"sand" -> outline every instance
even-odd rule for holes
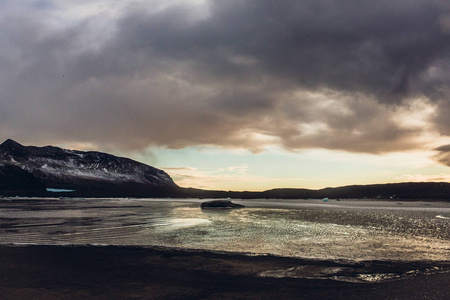
[[[0,299],[217,299],[450,299],[450,262],[389,262],[383,261],[363,262],[307,260],[272,256],[255,256],[232,253],[219,253],[197,250],[111,246],[8,246],[0,246]],[[381,282],[371,281],[381,278],[387,279]]]

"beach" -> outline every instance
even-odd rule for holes
[[[353,261],[372,260],[447,261],[450,254],[450,234],[448,230],[450,214],[450,203],[434,202],[412,202],[360,201],[282,200],[232,200],[247,207],[240,209],[200,209],[200,199],[127,199],[123,198],[99,199],[41,199],[13,199],[0,201],[0,244],[75,245],[85,245],[158,246],[176,248],[203,249],[213,251],[250,252],[258,254],[268,253],[279,256],[329,260],[343,259]]]
[[[415,262],[409,266],[404,263],[380,261],[357,263],[338,261],[307,260],[272,256],[253,256],[234,253],[220,253],[182,249],[103,246],[9,246],[0,246],[0,299],[208,299],[272,299],[276,297],[280,299],[448,299],[450,295],[450,274],[444,271],[450,264],[434,262],[430,264],[425,262]],[[310,267],[302,274],[308,277],[327,269],[343,268],[342,275],[356,278],[356,273],[383,273],[400,272],[409,269],[426,270],[432,268],[441,268],[442,273],[427,274],[418,274],[401,279],[376,282],[355,282],[336,280],[331,278],[313,279],[308,278],[268,277],[260,276],[266,270],[285,270],[308,265]]]
[[[449,204],[440,202],[414,202],[287,200],[280,202],[271,200],[235,201],[247,207],[235,210],[201,210],[200,199],[171,200],[159,199],[25,199],[16,198],[0,200],[0,299],[272,299],[277,297],[283,299],[450,299],[450,274],[448,221],[450,216]]]

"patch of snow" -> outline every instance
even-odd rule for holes
[[[51,188],[47,188],[45,189],[49,192],[72,192],[76,190],[62,189]]]

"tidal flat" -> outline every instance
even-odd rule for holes
[[[379,260],[447,260],[450,256],[450,202],[412,202],[353,200],[332,201],[312,200],[233,200],[247,207],[240,209],[220,209],[200,210],[201,199],[170,200],[162,199],[15,199],[0,200],[0,244],[75,245],[103,245],[158,246],[219,251],[245,252],[316,259]]]
[[[355,299],[364,294],[370,299],[378,299],[378,295],[403,299],[445,299],[449,294],[448,284],[440,284],[450,279],[450,202],[423,202],[360,200],[233,200],[246,208],[200,210],[201,199],[78,199],[2,198],[0,202],[0,251],[3,258],[0,283],[0,292],[8,299],[24,299],[36,296],[48,299],[82,297],[105,299],[113,295],[152,299],[205,299],[233,298],[264,299],[282,295],[288,299],[298,299],[298,293],[303,293],[309,299]],[[111,284],[118,280],[124,284]]]

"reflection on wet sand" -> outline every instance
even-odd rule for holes
[[[447,260],[450,255],[450,234],[449,230],[450,204],[435,202],[405,202],[400,206],[394,202],[370,201],[349,201],[329,202],[298,200],[277,201],[261,200],[235,201],[246,204],[246,208],[238,210],[201,210],[199,199],[175,201],[140,199],[74,199],[54,200],[19,199],[8,201],[0,201],[0,243],[71,244],[150,245],[239,252],[268,253],[284,256],[325,259],[371,260]]]

